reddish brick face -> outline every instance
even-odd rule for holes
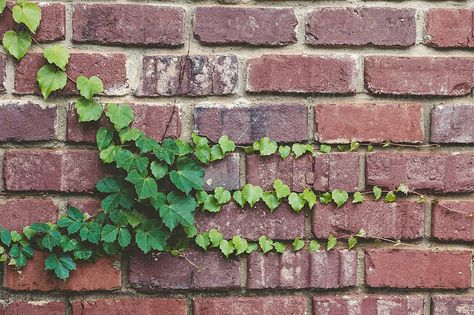
[[[446,315],[444,314],[462,315],[468,313],[468,314],[473,310],[474,306],[474,299],[470,296],[441,295],[437,295],[432,297],[431,309],[433,315]]]
[[[186,315],[186,299],[158,298],[152,298],[136,297],[134,298],[112,299],[78,300],[72,302],[72,314],[75,315],[84,314],[97,315],[108,314],[148,314],[152,311],[159,311],[159,314],[168,315]]]
[[[470,200],[443,200],[432,206],[432,235],[441,240],[447,240],[454,241],[458,240],[465,241],[474,241],[474,224],[472,217],[474,214],[474,202]]]
[[[431,112],[431,141],[438,143],[474,143],[474,105],[441,105],[433,108]]]
[[[21,314],[48,315],[61,315],[65,314],[66,310],[66,305],[62,302],[35,301],[25,302],[13,302],[9,304],[2,306],[1,310],[2,314],[8,315]]]
[[[0,212],[2,215],[1,227],[11,230],[15,230],[21,232],[25,226],[30,225],[35,222],[56,222],[58,215],[58,206],[50,199],[45,199],[28,197],[26,198],[18,198],[0,199]]]
[[[194,315],[218,315],[222,314],[235,315],[245,314],[252,315],[274,315],[281,314],[304,315],[307,311],[306,306],[307,302],[305,297],[296,295],[297,296],[278,296],[262,298],[264,297],[243,297],[221,298],[197,298],[193,299]]]
[[[457,9],[433,8],[428,10],[425,21],[426,25],[426,44],[431,46],[440,47],[474,47],[474,37],[472,32],[473,10],[471,9]]]

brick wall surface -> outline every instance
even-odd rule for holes
[[[160,142],[165,137],[189,139],[193,130],[216,142],[224,133],[243,146],[267,135],[280,143],[301,142],[347,144],[354,140],[379,144],[388,141],[400,145],[348,153],[333,152],[329,154],[285,159],[235,153],[206,168],[206,189],[223,186],[234,191],[247,182],[268,188],[279,177],[295,191],[344,189],[348,191],[370,190],[373,185],[392,189],[402,182],[437,199],[433,204],[421,204],[411,197],[389,204],[369,201],[340,208],[318,204],[310,211],[297,215],[285,204],[271,214],[260,202],[253,208],[241,209],[231,202],[217,214],[197,214],[197,229],[219,228],[227,238],[237,234],[254,241],[262,234],[289,244],[296,237],[321,240],[330,233],[339,236],[365,228],[369,237],[402,240],[404,245],[366,241],[352,251],[339,247],[333,251],[269,253],[225,259],[220,253],[190,249],[183,258],[162,253],[145,255],[133,252],[125,257],[100,258],[96,263],[79,264],[66,284],[44,271],[44,254],[38,252],[22,273],[4,266],[0,291],[0,314],[44,314],[283,315],[474,315],[474,291],[472,287],[472,258],[474,235],[474,31],[474,1],[415,0],[395,1],[214,0],[86,1],[42,1],[43,17],[35,37],[43,46],[61,42],[73,50],[67,72],[71,77],[99,75],[105,83],[102,100],[132,104],[136,118],[133,124]],[[68,202],[92,214],[101,206],[93,191],[97,180],[112,170],[102,166],[94,147],[95,133],[100,123],[79,124],[71,106],[78,92],[71,83],[57,96],[43,102],[34,75],[45,62],[37,46],[18,64],[4,54],[0,54],[0,226],[17,230],[35,221],[55,221]],[[0,36],[14,25],[11,13],[0,14]],[[427,148],[428,144],[440,144],[438,149]]]

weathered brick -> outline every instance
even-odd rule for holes
[[[425,25],[426,25],[425,44],[437,47],[474,47],[474,35],[472,31],[472,27],[474,10],[467,8],[456,9],[440,8],[432,8],[427,11]]]
[[[87,150],[40,150],[21,149],[17,150],[9,150],[5,153],[4,166],[5,189],[15,191],[51,191],[82,192],[94,190],[96,182],[105,174],[105,168],[101,165],[97,151]]]
[[[366,183],[369,185],[375,185],[395,189],[401,183],[407,184],[410,189],[427,189],[442,192],[468,192],[474,190],[474,179],[472,175],[474,172],[474,154],[465,152],[440,153],[428,152],[406,152],[402,153],[390,152],[375,152],[367,155],[366,162]]]
[[[356,89],[356,84],[357,70],[355,60],[351,57],[347,56],[335,57],[311,55],[264,55],[260,57],[248,60],[247,77],[247,91],[252,92],[272,92],[295,93],[322,93],[341,94],[354,93]]]
[[[272,239],[292,240],[297,237],[305,237],[305,226],[304,215],[298,214],[291,209],[287,203],[282,203],[272,214],[263,203],[257,203],[253,208],[247,207],[243,209],[233,202],[223,206],[220,212],[215,214],[196,212],[196,225],[201,232],[215,228],[225,235],[225,239],[230,239],[235,235],[239,235],[246,239],[257,240],[260,236],[264,235]]]
[[[79,315],[86,314],[91,315],[114,314],[157,314],[157,312],[161,315],[186,315],[186,299],[135,297],[133,298],[107,299],[85,300],[77,300],[72,302],[72,315]]]
[[[367,56],[365,59],[365,87],[370,93],[377,94],[410,95],[456,96],[469,94],[474,85],[474,58],[450,57],[403,57],[381,56]]]
[[[469,251],[446,251],[412,250],[375,249],[366,251],[365,270],[366,278],[366,282],[369,287],[414,288],[452,289],[467,288],[471,288],[471,265],[472,253]]]
[[[316,238],[326,238],[331,234],[337,236],[341,236],[356,232],[363,228],[369,237],[377,238],[381,237],[385,238],[400,239],[414,239],[422,237],[424,232],[424,217],[425,205],[414,201],[402,200],[392,203],[388,203],[366,200],[359,204],[347,203],[344,207],[338,208],[334,205],[326,205],[318,204],[314,207],[313,214],[313,233]]]
[[[6,266],[5,271],[4,286],[15,291],[51,291],[56,290],[79,291],[110,290],[120,289],[121,283],[121,279],[120,264],[118,260],[112,257],[99,258],[96,262],[77,262],[77,270],[71,272],[70,277],[66,282],[58,279],[50,272],[44,270],[44,261],[48,254],[44,252],[35,252],[34,256],[20,273],[11,266]]]
[[[306,42],[313,45],[363,45],[386,46],[411,46],[415,44],[416,38],[416,10],[407,8],[370,7],[342,8],[327,7],[315,10],[307,15],[306,28]]]
[[[205,252],[198,250],[189,250],[184,254],[186,258],[173,256],[167,253],[161,253],[145,255],[139,254],[131,256],[129,279],[130,285],[140,291],[168,290],[173,289],[236,289],[240,287],[240,262],[238,258],[230,258],[226,259],[220,252],[214,251]]]
[[[143,65],[139,89],[134,93],[138,96],[165,96],[184,95],[197,96],[235,94],[238,83],[238,58],[234,55],[194,55],[192,56],[145,56],[143,59]]]
[[[351,192],[358,191],[359,181],[358,175],[360,171],[359,157],[360,159],[359,153],[332,153],[330,154],[323,154],[317,155],[314,159],[314,180],[313,189],[320,191],[331,191],[335,189],[342,189]]]
[[[74,5],[73,23],[73,41],[80,43],[95,43],[105,45],[113,44],[167,46],[183,45],[184,41],[184,22],[186,13],[184,9],[177,7],[160,6],[137,4],[81,4],[79,3]]]
[[[104,82],[104,94],[109,95],[125,95],[128,91],[128,85],[126,69],[126,55],[121,53],[70,53],[70,61],[66,69],[67,74],[74,79],[81,75],[88,76],[98,76]],[[41,53],[32,52],[26,55],[15,67],[15,81],[14,85],[15,93],[20,94],[41,94],[36,80],[36,75],[40,67],[46,62]],[[69,81],[61,93],[68,94],[78,94],[74,83]]]
[[[0,311],[1,315],[16,315],[20,314],[39,315],[64,315],[66,311],[66,307],[64,303],[65,302],[37,301],[29,300],[31,301],[22,301],[12,302],[8,304],[1,306]]]
[[[249,144],[264,137],[268,137],[278,142],[296,142],[303,141],[308,139],[308,113],[305,104],[290,104],[280,105],[260,104],[256,106],[246,107],[237,107],[227,108],[219,106],[204,106],[196,107],[194,111],[194,117],[195,129],[198,133],[207,137],[213,142],[217,142],[222,135],[226,135],[238,144]]]
[[[265,255],[259,252],[254,252],[249,256],[248,265],[248,269],[247,286],[252,289],[278,288],[284,289],[319,288],[327,289],[348,287],[355,286],[356,281],[357,255],[356,251],[338,250],[331,251],[319,251],[311,253],[308,251],[298,251],[300,252],[287,251],[282,254],[272,252]]]
[[[296,42],[296,35],[295,28],[298,23],[292,8],[265,8],[235,7],[215,7],[196,7],[193,24],[194,31],[194,35],[199,41],[209,44],[239,44],[262,45],[284,45]]]
[[[161,106],[149,104],[129,104],[132,108],[134,112],[134,119],[132,123],[132,127],[138,128],[148,136],[160,141],[164,138],[179,138],[181,131],[180,112],[178,108],[172,105]],[[80,142],[95,143],[97,129],[101,126],[111,125],[105,115],[100,122],[94,122],[82,123],[78,122],[78,116],[75,109],[71,107],[68,112],[67,123],[67,141],[76,142]],[[166,131],[166,124],[170,121],[168,129]]]
[[[438,143],[474,143],[474,105],[459,105],[440,105],[433,108],[431,112],[431,141]]]
[[[204,189],[209,191],[213,190],[217,187],[222,187],[229,190],[237,190],[241,188],[242,184],[240,178],[240,154],[236,153],[231,153],[226,155],[224,159],[210,163],[205,167],[204,184]]]
[[[4,92],[5,91],[6,75],[6,62],[7,58],[6,55],[2,54],[0,54],[0,92]]]
[[[360,104],[323,104],[315,106],[315,114],[316,130],[317,136],[320,142],[329,143],[350,143],[352,140],[375,143],[380,143],[386,141],[408,143],[416,143],[424,141],[424,134],[422,122],[423,114],[423,108],[420,104],[382,103],[364,103]]]
[[[474,212],[474,201],[466,200],[442,200],[432,206],[432,236],[441,240],[449,240],[474,241],[474,224],[473,220]],[[455,210],[451,212],[449,209]]]
[[[472,314],[474,311],[474,298],[471,296],[464,296],[460,295],[454,296],[441,295],[437,295],[432,297],[431,310],[431,315],[463,315]]]
[[[45,199],[28,197],[26,198],[16,198],[0,199],[0,221],[1,227],[11,230],[22,231],[25,226],[30,225],[35,222],[55,222],[58,216],[58,206],[50,199]]]
[[[58,3],[39,3],[42,11],[41,14],[41,21],[34,37],[38,42],[49,42],[53,41],[64,40],[66,27],[65,23],[66,17],[66,9],[64,4]],[[6,8],[0,16],[0,38],[3,38],[4,33],[9,30],[14,29],[15,23],[12,17],[12,12]],[[8,7],[13,7],[13,1],[11,1]]]
[[[278,315],[282,314],[295,315],[303,315],[307,314],[307,301],[306,297],[297,295],[289,296],[280,296],[256,297],[235,297],[213,298],[200,297],[193,299],[194,315],[219,315],[223,314],[230,315],[240,315],[244,314],[249,315]]]
[[[0,192],[4,190],[4,181],[3,170],[4,154],[4,150],[0,150]]]
[[[0,105],[0,126],[2,126],[0,130],[0,141],[29,141],[48,140],[55,139],[55,125],[57,117],[57,108],[54,106],[49,106],[43,109],[40,105],[33,103],[24,103],[9,101]]]
[[[404,296],[396,295],[391,296],[385,295],[368,295],[364,296],[358,295],[352,295],[348,296],[313,296],[313,314],[318,315],[340,315],[363,314],[384,315],[382,314],[399,315],[424,315],[424,300],[422,296],[417,295],[413,296],[405,295]]]

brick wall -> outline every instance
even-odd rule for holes
[[[391,141],[408,147],[302,157],[297,160],[234,154],[206,170],[207,189],[219,186],[237,190],[245,182],[267,186],[278,177],[298,192],[309,186],[319,191],[338,188],[354,191],[377,185],[392,188],[402,182],[438,198],[439,203],[424,205],[410,197],[390,204],[367,202],[338,209],[318,204],[310,213],[297,215],[283,204],[272,215],[260,205],[243,211],[231,203],[218,214],[196,216],[199,229],[218,228],[228,237],[237,234],[254,241],[261,235],[288,242],[297,237],[309,239],[365,228],[372,237],[400,239],[415,246],[395,246],[365,242],[358,249],[274,254],[253,253],[249,257],[225,259],[219,253],[190,250],[185,259],[159,254],[101,259],[94,264],[81,264],[65,284],[43,271],[44,255],[38,252],[21,274],[7,267],[2,271],[1,314],[215,314],[422,315],[474,314],[474,297],[471,278],[474,231],[474,217],[446,211],[442,206],[474,214],[474,102],[471,91],[474,85],[473,1],[341,1],[175,0],[144,3],[140,1],[101,2],[69,1],[42,2],[43,19],[35,38],[43,44],[62,41],[73,50],[67,72],[71,77],[97,75],[105,82],[104,100],[132,104],[137,115],[134,124],[159,141],[165,136],[189,139],[193,129],[215,141],[224,133],[243,145],[267,135],[278,142],[348,143],[352,140],[376,143]],[[79,125],[70,107],[77,90],[70,84],[62,94],[45,103],[40,97],[34,76],[44,61],[37,46],[18,64],[0,54],[0,225],[17,230],[35,221],[54,221],[69,202],[90,213],[98,210],[99,200],[92,194],[96,180],[111,171],[101,166],[94,145],[96,124]],[[14,24],[8,12],[0,16],[0,36]],[[441,143],[442,149],[414,150],[410,145]],[[165,134],[164,124],[174,112],[174,105],[179,110]],[[184,60],[186,65],[181,86],[178,71]]]

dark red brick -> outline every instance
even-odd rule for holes
[[[248,107],[237,107],[227,108],[220,106],[204,106],[196,107],[194,111],[194,116],[195,128],[198,133],[209,138],[213,142],[217,142],[222,135],[226,135],[238,144],[250,144],[264,137],[268,137],[278,142],[296,142],[303,141],[308,139],[308,112],[307,107],[303,104],[273,105],[266,104]]]
[[[2,305],[0,312],[3,315],[17,315],[21,314],[38,315],[64,315],[66,311],[66,307],[64,302],[37,301],[29,300],[31,301],[22,301],[12,302],[6,305]]]
[[[313,45],[363,45],[386,46],[411,46],[415,44],[416,38],[416,9],[403,8],[373,7],[342,8],[325,7],[327,8],[316,9],[307,16],[306,27],[306,42]]]
[[[49,191],[82,192],[91,191],[95,189],[96,182],[105,174],[97,152],[90,150],[36,150],[24,149],[22,150],[9,150],[5,153],[4,166],[5,189],[15,191]]]
[[[474,105],[440,105],[433,108],[431,112],[431,141],[438,143],[474,143]]]
[[[262,45],[284,45],[296,42],[296,35],[295,28],[298,23],[292,8],[265,8],[235,7],[215,7],[197,7],[195,11],[193,25],[194,31],[194,35],[199,41],[209,44],[239,44]]]
[[[351,57],[346,56],[342,57],[332,57],[313,55],[263,55],[263,56],[249,60],[247,71],[247,91],[252,92],[272,92],[295,93],[325,93],[338,94],[355,93],[357,72],[355,60]]]
[[[432,236],[441,240],[449,240],[474,241],[474,222],[473,218],[474,214],[474,201],[466,200],[442,200],[432,206]]]
[[[144,56],[143,63],[140,86],[135,93],[138,96],[167,96],[182,95],[199,96],[233,94],[236,92],[238,83],[238,58],[234,55],[195,55],[191,56]]]
[[[424,219],[425,205],[414,201],[402,200],[392,203],[386,203],[378,201],[365,200],[364,202],[359,204],[347,203],[344,207],[338,208],[334,205],[327,205],[317,204],[313,211],[313,233],[316,238],[326,238],[331,234],[342,237],[350,233],[354,233],[363,228],[369,237],[377,238],[404,239],[414,239],[422,237],[424,232]]]
[[[104,94],[109,95],[123,95],[128,93],[128,86],[126,66],[126,55],[121,53],[71,53],[70,60],[65,72],[74,79],[81,75],[88,76],[98,76],[104,83]],[[15,93],[20,94],[41,94],[36,80],[36,75],[41,66],[45,65],[45,60],[41,53],[29,53],[15,66],[15,81],[14,85]],[[68,81],[66,88],[59,93],[72,94],[79,94],[73,82]]]
[[[404,296],[396,295],[391,296],[385,295],[346,295],[342,296],[313,296],[313,314],[318,315],[340,315],[363,314],[369,314],[380,315],[384,314],[397,315],[424,315],[424,301],[423,296],[417,295],[413,296],[405,295]]]
[[[461,315],[472,314],[474,311],[474,299],[472,296],[452,295],[451,296],[445,295],[436,295],[432,297],[431,310],[431,315]]]
[[[253,208],[248,207],[241,209],[237,204],[233,202],[223,206],[220,212],[215,214],[196,212],[196,225],[201,232],[215,228],[225,235],[225,239],[230,239],[235,235],[239,235],[246,239],[257,240],[260,236],[264,235],[272,239],[292,240],[297,237],[305,237],[305,222],[304,215],[295,213],[287,203],[282,203],[273,213],[269,211],[265,204],[261,203],[257,203]]]
[[[157,314],[157,312],[161,315],[186,315],[186,300],[184,299],[143,297],[134,297],[132,298],[108,299],[84,300],[77,300],[72,302],[72,315],[81,315],[86,314],[90,315],[117,314]]]
[[[29,197],[25,198],[16,198],[0,199],[0,216],[1,218],[0,223],[1,227],[11,230],[22,231],[25,226],[30,225],[35,222],[55,222],[58,216],[58,206],[50,199],[44,199]]]
[[[140,291],[154,291],[176,289],[235,289],[240,288],[240,262],[238,258],[225,258],[219,251],[213,251],[205,252],[198,250],[190,250],[183,254],[186,258],[173,256],[167,253],[160,253],[144,255],[138,254],[132,256],[130,264],[129,281],[131,286]]]
[[[474,171],[474,154],[466,152],[439,153],[431,152],[406,152],[402,153],[394,152],[375,152],[367,155],[366,162],[366,183],[369,185],[375,185],[395,189],[399,184],[404,183],[411,189],[427,189],[442,192],[468,192],[474,190],[474,177],[471,175]]]
[[[467,8],[454,9],[442,8],[432,8],[427,11],[425,23],[426,27],[425,42],[428,45],[438,47],[474,47],[474,36],[472,29],[474,10]]]
[[[313,189],[320,191],[331,191],[335,189],[342,189],[351,192],[358,191],[359,181],[358,175],[360,170],[360,165],[359,161],[360,157],[358,153],[332,153],[330,154],[319,154],[314,159],[314,180]]]
[[[205,167],[204,184],[204,189],[209,191],[213,190],[217,187],[222,187],[229,190],[236,190],[241,189],[242,185],[240,177],[240,155],[237,153],[226,154],[226,157],[222,160],[216,161],[211,163]]]
[[[5,266],[4,284],[6,288],[16,291],[53,291],[57,290],[74,291],[116,290],[120,288],[121,282],[120,261],[112,257],[99,258],[96,262],[77,262],[77,270],[71,272],[70,277],[66,282],[58,279],[50,272],[44,270],[44,261],[48,254],[44,252],[35,252],[34,256],[20,273],[11,266]]]
[[[28,141],[51,140],[56,138],[55,131],[55,127],[57,116],[57,108],[52,106],[44,108],[37,104],[33,103],[21,103],[11,101],[0,106],[0,126],[2,126],[0,130],[0,141]]]
[[[423,108],[420,104],[382,103],[363,103],[361,104],[322,104],[316,106],[315,111],[316,133],[320,142],[329,143],[350,143],[352,140],[375,143],[380,143],[386,141],[408,143],[416,143],[424,141],[424,132],[422,123],[423,113]]]
[[[282,314],[295,315],[303,315],[307,314],[307,301],[306,297],[297,295],[289,296],[280,296],[253,297],[238,297],[210,298],[202,297],[194,298],[193,302],[194,310],[194,315],[219,315],[223,314],[230,315],[240,315],[244,314],[249,315],[278,315]]]
[[[365,266],[366,282],[369,287],[411,288],[450,289],[471,288],[471,265],[472,253],[469,251],[446,251],[412,250],[374,249],[366,251],[366,255]]]
[[[134,112],[134,120],[131,126],[141,130],[148,136],[160,141],[164,138],[179,138],[181,131],[180,110],[172,105],[161,106],[149,104],[129,104],[132,108]],[[73,142],[80,142],[95,143],[97,129],[101,126],[109,126],[108,119],[104,116],[100,122],[79,123],[77,114],[75,108],[69,108],[67,120],[67,140]],[[167,122],[170,121],[170,124],[164,136]]]
[[[357,254],[355,251],[339,250],[311,252],[304,250],[299,252],[287,251],[282,254],[272,252],[265,255],[259,252],[254,252],[249,256],[248,265],[248,269],[247,286],[251,289],[264,289],[271,288],[286,289],[319,288],[326,289],[351,287],[356,285]]]
[[[381,56],[369,56],[365,58],[365,87],[370,93],[377,94],[410,95],[456,96],[469,94],[474,84],[474,58],[448,57],[403,57]]]
[[[65,23],[66,17],[66,9],[64,4],[58,3],[39,3],[42,11],[41,14],[41,22],[34,37],[38,42],[49,42],[63,40],[65,39],[65,35],[66,27]],[[12,17],[12,12],[6,8],[0,16],[0,38],[3,38],[4,33],[9,30],[14,29],[15,23]],[[9,3],[9,7],[13,7],[13,1]]]
[[[184,9],[177,7],[160,6],[137,4],[79,4],[74,4],[73,25],[73,41],[80,43],[95,43],[104,45],[113,44],[167,46],[183,45],[184,41],[184,26],[186,13]]]

